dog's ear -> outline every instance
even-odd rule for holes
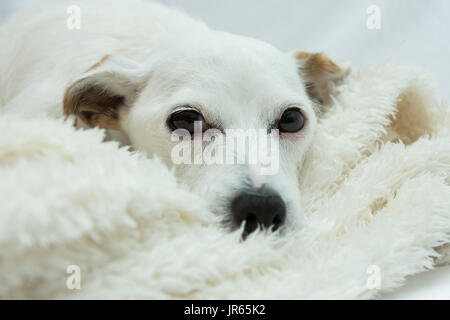
[[[348,64],[343,64],[339,65],[322,53],[312,53],[301,51],[298,51],[293,54],[297,62],[299,71],[301,76],[305,82],[307,92],[311,99],[312,99],[323,105],[328,105],[331,101],[331,94],[334,87],[345,79],[350,72],[350,68]]]
[[[66,90],[63,102],[63,111],[66,116],[74,114],[86,124],[90,127],[98,126],[102,128],[119,130],[119,113],[121,109],[130,106],[134,101],[144,82],[144,78],[142,73],[138,64],[133,61],[121,57],[105,56],[74,81]]]

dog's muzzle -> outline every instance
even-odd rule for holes
[[[262,188],[256,189],[246,189],[238,194],[232,201],[231,205],[233,224],[239,226],[243,223],[245,223],[244,232],[244,236],[254,231],[259,226],[262,228],[270,228],[274,231],[284,223],[286,215],[286,205],[278,193],[267,187],[263,186]]]

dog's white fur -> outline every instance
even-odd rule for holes
[[[287,219],[301,212],[297,172],[309,147],[316,125],[316,116],[305,86],[317,83],[314,93],[321,101],[329,98],[328,85],[347,74],[329,60],[314,64],[308,63],[309,54],[297,59],[290,54],[284,53],[261,41],[213,30],[183,14],[154,3],[114,0],[76,1],[81,10],[81,30],[70,30],[66,27],[67,9],[73,1],[47,1],[14,17],[1,29],[2,49],[0,60],[0,105],[4,105],[3,109],[28,116],[47,115],[62,117],[63,94],[67,113],[82,114],[76,101],[90,88],[96,87],[112,95],[124,96],[124,107],[118,111],[118,122],[105,117],[103,112],[98,113],[103,122],[93,124],[120,130],[120,135],[110,131],[112,137],[152,156],[156,154],[170,166],[172,146],[177,142],[172,142],[166,120],[175,107],[187,104],[197,106],[208,122],[218,122],[226,129],[266,129],[280,118],[284,108],[295,106],[301,108],[308,121],[299,134],[285,134],[281,136],[279,173],[273,176],[260,176],[248,166],[176,166],[177,176],[194,191],[210,199],[211,210],[226,216],[229,200],[247,185],[267,185],[279,192],[287,205]],[[327,69],[330,63],[336,70]]]

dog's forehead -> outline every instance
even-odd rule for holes
[[[298,85],[299,78],[295,61],[291,56],[278,50],[272,46],[264,42],[250,38],[230,34],[222,32],[213,32],[215,33],[199,34],[173,42],[167,49],[161,52],[159,59],[159,69],[165,73],[169,72],[173,76],[180,80],[213,83],[228,80],[236,81],[242,78],[241,82],[258,83],[270,80],[273,84],[284,81],[283,85]]]
[[[255,124],[265,122],[267,118],[273,118],[279,111],[280,105],[288,103],[300,103],[308,101],[303,84],[297,71],[297,66],[293,58],[265,43],[257,40],[227,34],[220,32],[214,37],[187,39],[171,46],[161,54],[160,58],[153,70],[153,82],[157,82],[159,87],[171,89],[170,97],[176,104],[192,102],[201,105],[205,112],[216,118],[221,117],[220,121],[236,124],[236,118],[251,119]]]

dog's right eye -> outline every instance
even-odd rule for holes
[[[192,136],[194,133],[194,126],[195,122],[201,122],[196,125],[201,125],[201,132],[207,131],[208,126],[203,116],[197,110],[191,109],[187,110],[178,110],[171,114],[167,121],[168,127],[173,131],[177,129],[184,129],[190,132]]]

